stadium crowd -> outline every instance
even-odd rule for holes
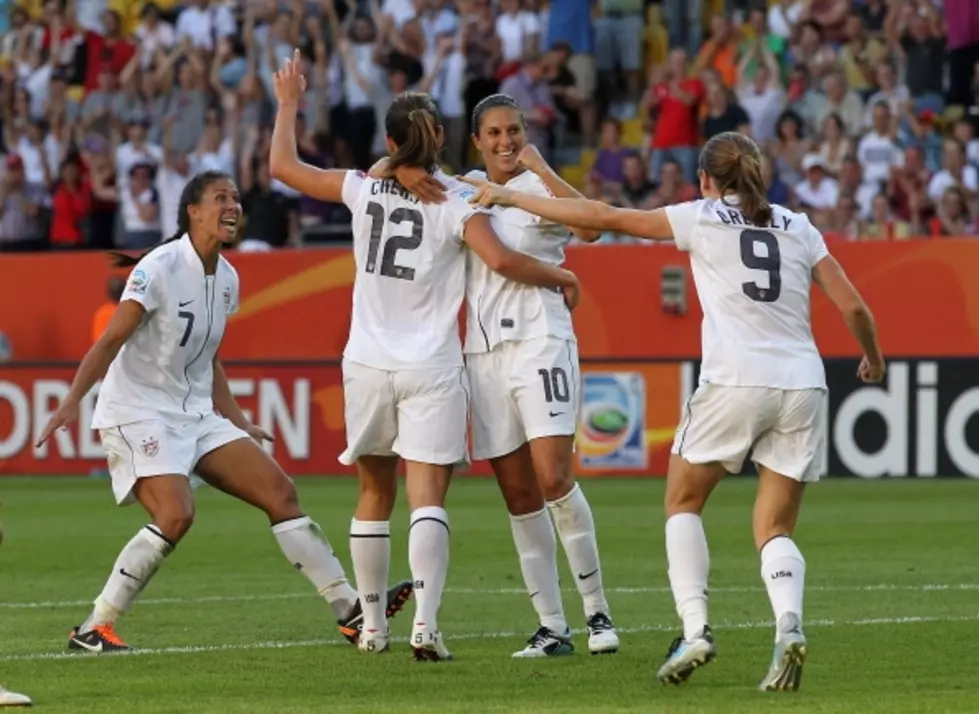
[[[240,248],[256,250],[349,240],[350,215],[343,206],[311,201],[269,178],[268,152],[274,108],[271,82],[273,70],[299,46],[309,82],[298,131],[301,158],[321,166],[367,168],[384,149],[382,119],[394,96],[410,87],[432,93],[440,108],[446,128],[445,164],[458,172],[470,164],[468,116],[476,101],[498,90],[514,96],[525,111],[530,139],[589,196],[624,206],[655,207],[696,197],[696,156],[702,142],[721,131],[744,131],[765,147],[771,200],[807,211],[824,232],[852,240],[979,234],[979,4],[974,0],[707,0],[549,0],[169,0],[0,0],[0,99],[4,158],[0,163],[0,251],[144,248],[175,232],[179,192],[194,173],[208,169],[226,170],[239,181],[246,218]]]

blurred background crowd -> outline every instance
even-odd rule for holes
[[[567,179],[589,196],[618,205],[647,208],[695,198],[697,147],[718,131],[743,131],[763,145],[771,200],[807,212],[824,232],[849,241],[979,235],[979,0],[381,0],[0,0],[0,251],[144,248],[175,232],[179,192],[193,173],[214,168],[234,174],[240,186],[246,217],[240,248],[253,250],[350,241],[349,214],[343,206],[315,202],[270,179],[267,160],[274,110],[271,77],[278,64],[300,47],[309,84],[298,127],[300,156],[321,167],[368,167],[383,150],[383,117],[392,97],[408,88],[431,92],[441,109],[446,129],[445,165],[458,172],[476,163],[468,137],[471,108],[496,90],[513,95],[525,110],[530,138]]]

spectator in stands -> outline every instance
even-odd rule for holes
[[[712,69],[719,73],[721,81],[727,88],[734,88],[737,83],[737,40],[731,21],[722,15],[716,15],[710,21],[710,37],[700,50],[695,62],[695,73],[699,74],[703,69]]]
[[[125,288],[126,279],[118,275],[112,275],[108,280],[106,286],[107,301],[98,307],[93,316],[91,338],[93,345],[102,336],[117,307]]]
[[[698,196],[698,189],[691,183],[684,181],[681,167],[677,162],[669,159],[662,163],[659,180],[651,199],[647,204],[649,208],[657,208],[695,200]]]
[[[62,162],[58,184],[53,196],[50,235],[50,244],[53,249],[75,249],[83,247],[87,243],[88,221],[92,199],[91,185],[83,178],[77,157],[70,157]]]
[[[951,137],[960,143],[965,149],[966,161],[973,166],[979,166],[979,138],[976,138],[976,131],[972,122],[967,119],[959,119],[954,123],[951,134]]]
[[[526,57],[521,69],[502,82],[500,92],[514,98],[523,111],[527,126],[528,141],[536,146],[546,158],[549,146],[550,131],[556,120],[556,111],[546,78],[543,58],[540,54]]]
[[[762,164],[762,173],[765,184],[768,189],[767,196],[769,202],[775,204],[786,206],[791,205],[794,199],[792,195],[789,187],[780,177],[775,174],[773,164],[771,159],[768,155],[763,155]]]
[[[605,183],[620,184],[624,182],[623,164],[626,157],[630,152],[621,146],[621,124],[616,118],[608,118],[602,123],[601,144],[594,163],[591,168],[592,172],[598,175]]]
[[[160,242],[162,236],[160,218],[160,197],[154,183],[159,164],[139,161],[130,168],[128,180],[119,192],[119,198],[123,227],[122,244],[124,248],[132,250],[146,249]]]
[[[706,96],[707,113],[703,121],[701,133],[705,141],[720,133],[727,132],[738,132],[748,134],[750,126],[750,118],[743,108],[734,100],[733,93],[725,86],[719,83],[712,83],[707,87]]]
[[[827,74],[823,81],[823,88],[826,100],[816,117],[817,123],[820,127],[827,115],[834,112],[839,115],[843,123],[846,134],[851,137],[858,136],[863,125],[863,103],[858,94],[848,89],[845,76],[841,70],[833,70]]]
[[[910,93],[906,85],[897,81],[897,72],[892,62],[886,60],[878,63],[874,71],[875,80],[878,90],[870,96],[866,105],[863,124],[865,128],[869,128],[873,122],[873,107],[883,100],[888,104],[892,117],[896,120],[900,118],[910,97]]]
[[[873,92],[875,80],[874,69],[885,57],[887,49],[884,43],[876,37],[868,36],[861,13],[854,9],[846,18],[844,25],[846,41],[839,51],[838,58],[848,86],[863,99],[867,99]]]
[[[739,74],[745,78],[750,77],[747,68],[752,61],[758,63],[749,79],[742,81],[737,95],[738,103],[748,115],[750,122],[750,134],[755,141],[762,145],[772,140],[775,135],[775,126],[785,106],[786,97],[782,87],[777,61],[769,49],[764,47],[757,42],[744,56],[739,66]]]
[[[44,235],[40,215],[46,191],[41,187],[27,183],[24,176],[24,162],[18,154],[8,154],[5,164],[5,172],[0,182],[0,251],[9,252],[35,251],[44,249],[48,242]]]
[[[938,201],[935,215],[929,223],[930,235],[936,237],[946,237],[963,236],[967,234],[973,222],[968,214],[968,199],[964,190],[959,185],[951,185],[943,191]]]
[[[844,132],[843,122],[837,113],[830,113],[825,117],[819,141],[818,150],[825,163],[827,172],[834,177],[839,175],[845,157],[853,151],[853,142]]]
[[[580,134],[583,146],[593,145],[595,134],[595,107],[593,94],[594,86],[582,83],[572,70],[573,51],[569,43],[559,42],[554,45],[546,56],[548,83],[554,103],[564,121],[568,133]]]
[[[940,114],[944,108],[944,98],[942,94],[945,55],[946,47],[941,19],[930,0],[905,0],[892,3],[885,23],[885,34],[892,51],[905,66],[906,81],[917,112],[927,108]]]
[[[872,203],[871,215],[869,219],[861,223],[860,230],[860,236],[861,240],[878,239],[905,239],[911,236],[912,227],[908,222],[900,219],[894,213],[886,195],[881,193],[875,196]]]
[[[803,126],[801,117],[793,111],[787,109],[780,117],[776,125],[776,138],[770,143],[768,151],[774,162],[776,171],[781,178],[791,186],[795,185],[803,179],[802,164],[802,159],[811,150],[811,144],[803,135]]]
[[[844,157],[838,178],[839,189],[840,193],[846,193],[854,197],[858,210],[859,216],[864,218],[870,215],[872,208],[872,203],[875,196],[886,190],[886,185],[879,182],[873,182],[866,180],[861,164],[856,155],[851,154]]]
[[[928,197],[937,205],[944,195],[947,189],[957,185],[969,192],[979,191],[979,172],[975,166],[967,165],[965,161],[965,149],[962,144],[954,139],[950,138],[945,140],[943,148],[942,169],[933,175],[927,187]]]
[[[631,154],[625,158],[623,166],[624,180],[619,193],[619,205],[624,207],[648,210],[654,207],[656,186],[648,180],[646,170],[641,157],[636,154]]]
[[[825,163],[820,155],[816,153],[809,153],[803,158],[802,167],[805,178],[795,186],[794,192],[799,204],[803,210],[812,209],[821,212],[828,211],[836,207],[839,196],[839,184],[827,174]]]
[[[595,64],[603,86],[616,86],[616,69],[624,73],[627,85],[627,100],[635,104],[641,97],[642,75],[642,52],[644,0],[598,0],[597,4],[602,16],[595,20],[596,50]]]
[[[892,121],[889,104],[881,100],[873,108],[873,128],[861,138],[857,147],[857,154],[866,183],[881,185],[889,179],[893,168],[899,167],[903,159],[903,153],[895,139],[895,126]]]
[[[700,79],[687,76],[687,55],[684,49],[673,49],[670,53],[665,71],[657,77],[645,94],[640,110],[645,126],[652,130],[650,176],[659,176],[662,162],[671,157],[681,165],[685,181],[695,181],[699,139],[698,122],[698,109],[705,96],[705,88]]]
[[[859,238],[860,223],[856,201],[853,195],[849,193],[840,193],[836,206],[832,214],[831,223],[828,227],[835,236],[849,240],[855,240]]]

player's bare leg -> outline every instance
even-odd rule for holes
[[[807,643],[802,631],[802,618],[806,562],[792,538],[801,505],[805,484],[787,477],[759,464],[759,480],[753,515],[753,531],[755,544],[761,556],[761,574],[771,602],[776,625],[775,646],[769,671],[758,687],[764,691],[793,691],[798,689],[801,681],[803,665],[807,655]]]
[[[451,477],[452,466],[431,464],[406,460],[406,492],[410,510],[409,543],[409,562],[413,578],[416,609],[410,643],[417,661],[437,661],[451,659],[451,655],[444,645],[437,619],[447,575],[449,559],[449,523],[444,504]]]
[[[391,553],[390,538],[390,517],[394,507],[397,494],[397,474],[398,458],[394,456],[361,456],[357,462],[359,489],[358,503],[351,523],[349,547],[364,617],[358,647],[365,652],[379,653],[388,650],[390,638],[387,621],[385,594],[389,575]]]
[[[683,635],[673,641],[667,654],[667,660],[657,673],[657,677],[661,682],[678,684],[686,680],[695,670],[711,661],[717,655],[708,621],[708,593],[709,553],[701,516],[702,511],[710,494],[726,473],[724,467],[717,463],[692,464],[674,453],[670,458],[665,499],[666,522],[665,531],[669,578],[678,613],[683,623]]]
[[[33,702],[27,695],[22,694],[8,690],[0,684],[0,707],[27,707],[32,706]]]
[[[514,658],[533,658],[571,654],[574,650],[562,603],[557,564],[557,543],[554,529],[533,466],[529,445],[525,443],[515,452],[489,460],[510,515],[511,528],[525,584],[538,617],[539,627],[522,650],[513,654]]]
[[[68,648],[96,653],[123,651],[130,648],[115,632],[115,623],[130,607],[149,582],[164,560],[173,550],[193,524],[195,508],[189,481],[184,475],[162,475],[137,479],[133,491],[137,500],[151,516],[152,522],[140,529],[121,551],[102,591],[95,601],[93,611],[83,623],[70,632]]]
[[[583,602],[589,636],[589,651],[593,654],[612,653],[618,650],[619,640],[611,620],[609,606],[604,592],[594,519],[589,503],[573,476],[573,434],[535,438],[530,441],[530,451],[538,481],[562,543]]]
[[[206,454],[197,464],[196,471],[209,484],[265,512],[272,526],[273,533],[288,561],[308,578],[322,597],[327,600],[336,615],[339,631],[352,642],[356,644],[363,616],[357,594],[347,580],[344,570],[319,526],[302,512],[294,484],[274,460],[251,439],[243,438],[224,445]],[[399,611],[407,598],[397,597],[406,587],[410,593],[410,584],[406,583],[389,593],[396,599],[394,612]]]

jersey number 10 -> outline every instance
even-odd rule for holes
[[[414,280],[416,269],[396,264],[396,257],[399,250],[411,251],[419,248],[422,242],[424,223],[421,212],[412,208],[400,207],[392,211],[388,219],[392,224],[411,223],[411,235],[392,235],[387,238],[381,259],[380,274],[383,276],[410,281]],[[385,215],[384,208],[376,202],[368,202],[366,209],[371,220],[368,255],[365,269],[366,273],[375,273],[382,235],[385,225]]]
[[[768,274],[768,287],[762,287],[756,282],[742,282],[743,293],[752,300],[758,302],[774,302],[779,298],[781,291],[781,277],[780,273],[781,261],[779,245],[776,237],[772,233],[765,231],[748,229],[741,232],[740,237],[740,254],[742,262],[748,269],[763,271]],[[766,255],[758,255],[757,250],[758,243],[766,248]]]

